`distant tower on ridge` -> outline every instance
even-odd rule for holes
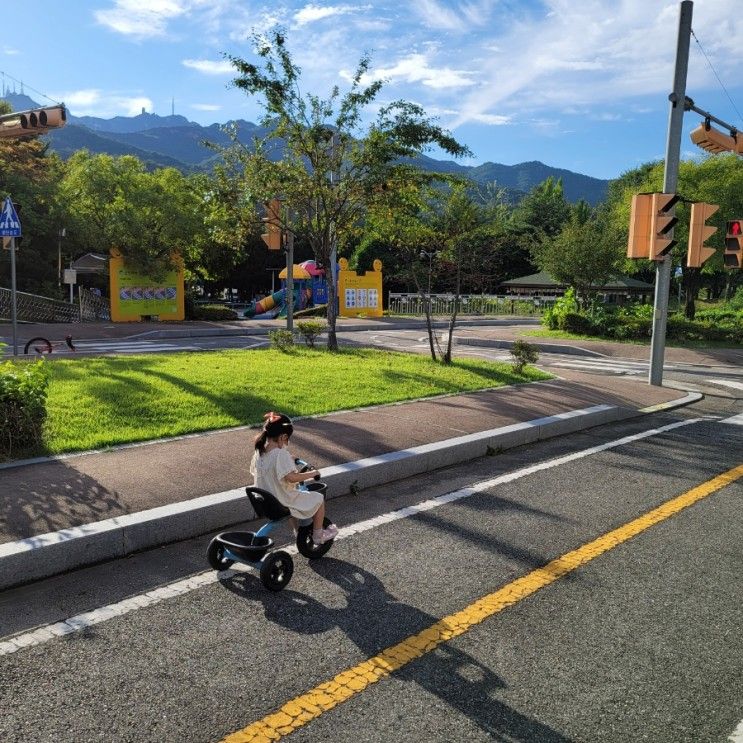
[[[171,101],[171,116],[174,116],[174,96]]]

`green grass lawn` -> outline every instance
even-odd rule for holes
[[[514,374],[509,364],[474,360],[457,360],[447,367],[421,355],[369,350],[346,350],[336,353],[301,348],[285,353],[275,350],[229,351],[107,357],[47,362],[50,375],[45,452],[54,453],[94,449],[123,443],[261,422],[264,413],[273,409],[295,417],[443,394],[462,392],[550,378],[535,368],[527,368],[521,376]]]

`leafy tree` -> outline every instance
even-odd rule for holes
[[[191,181],[174,168],[168,168],[147,172],[143,163],[133,156],[112,157],[108,155],[92,155],[84,150],[75,153],[69,160],[59,191],[60,202],[68,208],[67,221],[72,239],[82,251],[107,251],[116,248],[141,272],[157,275],[170,266],[176,253],[193,264],[197,258],[197,248],[205,239],[205,228],[202,213],[203,195],[199,189],[199,180]]]
[[[535,256],[540,269],[547,272],[558,281],[574,287],[585,307],[590,294],[606,284],[609,279],[617,273],[617,267],[622,259],[622,246],[607,226],[607,215],[605,210],[598,210],[587,218],[583,207],[574,209],[570,220],[557,236],[538,245],[535,250]]]
[[[241,164],[245,198],[253,207],[272,198],[281,197],[283,201],[283,228],[307,239],[319,264],[330,267],[334,247],[349,249],[358,234],[365,212],[388,184],[408,182],[421,176],[405,162],[434,145],[455,156],[465,155],[469,151],[432,121],[418,105],[403,101],[394,101],[381,107],[374,122],[365,129],[362,115],[375,101],[383,85],[380,80],[365,84],[371,58],[363,55],[356,69],[348,91],[342,95],[338,87],[334,87],[326,99],[314,94],[301,95],[301,70],[292,60],[283,31],[276,29],[266,37],[253,36],[258,65],[234,56],[228,56],[238,73],[233,85],[258,99],[265,112],[261,123],[269,129],[266,138],[255,142],[252,151],[235,141],[232,154]],[[328,307],[328,349],[337,349],[335,304],[331,300]],[[336,294],[334,271],[327,271],[329,296],[334,298]]]
[[[514,215],[514,225],[524,230],[536,233],[538,241],[558,235],[571,216],[571,208],[565,198],[561,179],[554,179],[550,177],[532,189],[516,208]]]

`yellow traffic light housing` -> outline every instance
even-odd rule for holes
[[[699,267],[715,253],[715,249],[703,244],[717,231],[717,227],[706,225],[706,221],[719,210],[719,205],[698,202],[691,205],[691,210],[687,259],[687,267]]]
[[[643,193],[634,195],[632,199],[627,252],[627,257],[631,259],[648,259],[650,255],[650,249],[652,194]]]
[[[63,127],[66,123],[67,115],[64,105],[48,107],[9,114],[0,115],[0,138],[17,138],[44,134],[51,130]]]
[[[743,264],[743,220],[731,220],[727,222],[724,258],[724,264],[726,268],[735,269],[740,269]]]
[[[677,241],[666,235],[673,230],[678,220],[674,215],[675,204],[680,200],[677,194],[653,193],[652,197],[650,221],[650,260],[662,261],[675,245]]]
[[[273,199],[265,204],[266,214],[262,219],[266,226],[266,233],[261,235],[269,250],[280,250],[282,246],[281,211],[281,199]]]
[[[731,136],[723,133],[705,124],[701,124],[690,133],[691,141],[702,149],[713,154],[718,154],[724,152],[732,152],[738,154],[743,154],[743,138],[737,136]]]

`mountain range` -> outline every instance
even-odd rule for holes
[[[119,116],[109,119],[86,116],[77,117],[68,112],[67,126],[49,133],[50,148],[66,160],[76,151],[84,148],[91,152],[115,155],[135,155],[150,167],[174,167],[186,173],[209,170],[220,156],[205,146],[204,141],[226,146],[232,142],[219,123],[203,126],[179,115],[161,116],[143,111],[132,117]],[[582,199],[594,206],[605,198],[609,181],[546,165],[538,161],[507,165],[489,162],[476,166],[467,166],[451,161],[421,156],[415,163],[430,171],[462,174],[483,185],[496,182],[498,186],[507,189],[510,200],[517,201],[534,187],[549,177],[562,179],[566,199],[572,203]],[[265,137],[266,129],[244,119],[230,122],[235,125],[240,141],[249,146],[255,137]],[[26,94],[8,93],[4,97],[15,112],[41,107]]]

